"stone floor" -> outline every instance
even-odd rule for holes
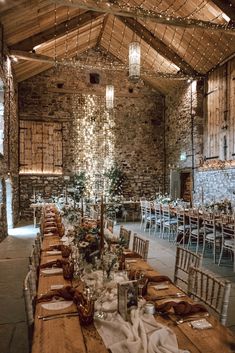
[[[27,334],[27,329],[25,320],[24,303],[22,292],[22,284],[28,268],[28,259],[37,230],[31,226],[26,226],[10,230],[10,234],[0,245],[0,340],[0,353],[28,353]],[[175,257],[175,245],[167,241],[147,232],[140,231],[139,223],[127,223],[125,226],[135,232],[142,235],[150,240],[150,249],[148,262],[161,273],[167,275],[171,278],[173,277]],[[203,266],[213,272],[219,277],[223,277],[232,281],[232,290],[230,300],[228,320],[227,324],[231,329],[235,331],[235,274],[232,269],[232,262],[228,261],[228,265],[219,267],[213,264],[211,255],[208,252],[203,262]],[[119,232],[119,224],[115,228],[115,232]]]
[[[26,226],[9,230],[9,236],[0,243],[0,353],[27,353],[28,349],[27,328],[25,320],[25,316],[24,301],[22,291],[23,280],[27,272],[28,266],[28,259],[37,230],[31,226]]]

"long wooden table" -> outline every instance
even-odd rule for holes
[[[59,313],[66,313],[76,311],[75,304],[66,309],[58,311],[50,311],[42,308],[41,303],[36,304],[34,337],[33,340],[32,353],[109,353],[93,324],[81,327],[78,316],[58,318],[51,320],[45,321],[38,319],[38,315],[49,315]],[[157,321],[171,328],[175,333],[178,340],[179,348],[188,350],[192,353],[231,353],[235,351],[231,346],[235,347],[235,338],[231,331],[219,323],[217,319],[211,315],[207,319],[214,327],[206,330],[196,330],[192,328],[188,322],[177,325],[170,319],[155,315]],[[47,293],[50,289],[51,285],[60,284],[68,285],[71,282],[64,279],[62,274],[47,276],[40,274],[39,278],[38,295]],[[147,263],[142,260],[138,260],[130,265],[134,268],[146,270],[153,275],[159,275],[159,273],[151,268]],[[59,243],[59,238],[54,237],[44,237],[43,246],[43,250],[52,245]],[[154,294],[166,295],[178,292],[180,290],[171,283],[168,289],[159,291]],[[48,256],[44,250],[40,259],[42,264],[55,259],[60,258],[60,256]]]

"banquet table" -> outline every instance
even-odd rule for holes
[[[93,323],[87,326],[81,326],[79,320],[78,316],[68,317],[64,316],[45,321],[38,318],[39,314],[43,316],[60,313],[67,313],[76,312],[76,306],[73,302],[70,307],[56,311],[52,311],[42,308],[42,303],[37,303],[36,307],[35,318],[34,333],[32,349],[32,353],[108,353],[109,351],[105,346]],[[193,329],[188,322],[176,325],[174,320],[166,316],[155,315],[155,320],[160,323],[169,327],[173,330],[177,338],[179,348],[187,350],[192,353],[228,353],[235,352],[235,337],[229,329],[219,323],[215,316],[211,315],[206,319],[212,324],[212,328],[204,330]],[[38,296],[46,293],[51,289],[51,285],[71,285],[70,281],[64,279],[62,274],[46,276],[40,270],[38,289]],[[44,237],[41,256],[41,264],[61,258],[61,255],[49,255],[45,250],[51,245],[59,244],[59,238],[55,236],[48,237]],[[129,264],[133,269],[139,269],[144,270],[153,275],[159,275],[159,273],[151,268],[149,264],[139,258],[136,261]],[[149,293],[163,296],[179,292],[179,288],[170,283],[168,289],[158,290],[150,287]],[[190,301],[187,297],[185,298]]]

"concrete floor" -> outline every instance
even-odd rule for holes
[[[27,327],[25,320],[24,302],[22,292],[22,284],[28,268],[28,259],[37,230],[31,225],[10,230],[10,234],[0,245],[0,353],[28,353]],[[150,240],[149,263],[161,273],[173,279],[175,256],[175,245],[167,241],[147,232],[140,231],[139,223],[126,223],[125,226]],[[227,324],[231,329],[235,331],[235,274],[232,269],[232,262],[225,266],[219,267],[212,262],[212,256],[207,252],[203,262],[203,266],[213,272],[219,277],[226,278],[232,282],[232,290],[230,300],[228,319]],[[115,228],[115,233],[119,233],[119,224]]]

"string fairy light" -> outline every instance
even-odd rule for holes
[[[174,12],[173,10],[174,16],[171,15],[169,9],[172,9],[172,4],[169,4],[167,9],[161,12],[157,12],[150,9],[143,8],[143,6],[134,6],[129,3],[121,3],[116,1],[113,3],[106,0],[102,1],[90,1],[85,3],[79,0],[73,2],[73,4],[68,0],[55,0],[55,2],[59,4],[61,3],[76,7],[79,7],[84,9],[107,13],[110,13],[114,15],[124,16],[128,16],[137,19],[147,19],[159,23],[168,24],[166,23],[172,24],[175,26],[187,27],[198,26],[198,28],[212,29],[217,30],[228,31],[235,32],[235,27],[234,23],[228,23],[227,21],[223,21],[226,23],[221,23],[210,21],[201,20],[201,19],[190,18],[190,14],[183,17],[175,15],[175,10]],[[189,1],[185,1],[185,3]]]
[[[115,139],[114,128],[115,126],[113,113],[106,109],[103,99],[95,95],[87,94],[75,94],[72,107],[74,116],[74,122],[75,140],[77,141],[74,145],[75,172],[83,170],[86,172],[87,184],[87,192],[92,196],[106,189],[107,186],[104,177],[105,172],[114,164],[114,153]]]
[[[198,75],[186,74],[177,70],[164,53],[160,54],[144,41],[143,35],[139,35],[138,40],[141,44],[144,54],[143,59],[141,55],[141,78],[159,78],[175,80],[185,80],[189,78],[203,78],[205,73],[212,69],[220,62],[230,55],[233,48],[233,36],[228,32],[225,37],[223,32],[211,31],[211,27],[208,28],[208,35],[205,27],[188,28],[169,26],[156,23],[149,21],[147,24],[149,17],[145,17],[144,23],[141,17],[136,16],[136,19],[152,32],[156,37],[160,37],[163,42],[167,42],[170,47],[177,53],[199,73]],[[120,45],[120,50],[116,50],[113,44],[115,40],[114,34],[120,24],[118,20],[112,19],[109,39],[106,39],[106,46],[102,40],[102,47],[105,46],[125,64],[122,64],[111,57],[110,62],[104,62],[89,63],[89,59],[85,64],[78,60],[69,58],[70,53],[68,52],[69,32],[68,25],[66,28],[66,34],[67,38],[65,50],[65,55],[66,59],[61,62],[57,55],[57,48],[60,42],[60,37],[57,38],[57,12],[56,3],[55,1],[54,18],[55,29],[54,38],[54,57],[55,65],[62,64],[66,66],[73,66],[80,70],[90,70],[94,69],[106,71],[114,71],[118,72],[124,70],[128,71],[128,64],[125,56],[121,51],[121,47],[127,46],[125,39],[128,35],[128,28],[125,24],[119,41]],[[150,6],[147,1],[143,1],[139,6],[142,10],[151,11],[156,14],[156,9],[163,5],[164,1],[157,1],[153,7],[153,4],[149,10],[144,7]],[[170,18],[171,13],[173,13],[172,9],[177,10],[173,2],[165,11],[157,9],[162,17],[167,16]],[[77,29],[77,41],[76,45],[78,56],[79,42],[79,29]],[[203,10],[203,3],[201,1],[197,14]],[[215,19],[217,21],[223,21],[219,12]],[[186,15],[182,20],[188,20],[192,13]],[[184,46],[184,38],[187,37],[188,47]],[[131,11],[130,3],[126,2],[129,11]],[[67,8],[67,19],[69,19],[69,11]],[[174,41],[174,38],[180,38],[180,41]],[[211,33],[216,40],[211,40]],[[92,21],[91,23],[89,37],[91,34]],[[203,43],[205,43],[203,50],[201,48]],[[225,19],[225,23],[224,26],[228,25]],[[218,50],[213,46],[218,46]],[[171,31],[171,37],[168,36]],[[99,0],[96,5],[100,4]],[[200,55],[203,51],[204,55]],[[110,7],[114,6],[111,3]],[[201,33],[199,38],[198,33]]]

